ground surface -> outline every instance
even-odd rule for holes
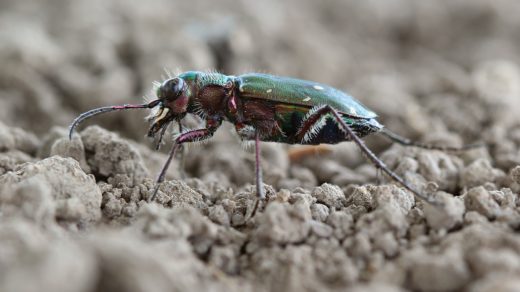
[[[396,0],[344,1],[145,1],[65,0],[27,1],[3,0],[0,7],[0,291],[322,291],[326,290],[379,291],[518,291],[520,284],[520,199],[520,37],[520,4],[517,0],[433,1]],[[322,155],[301,157],[285,145],[263,144],[262,153],[268,200],[254,217],[253,156],[226,127],[209,143],[189,149],[184,167],[173,164],[155,205],[147,203],[156,173],[167,156],[151,150],[151,142],[143,138],[147,126],[143,119],[146,113],[130,112],[106,115],[84,126],[71,142],[66,137],[66,128],[76,114],[96,106],[135,102],[148,93],[153,80],[160,79],[164,68],[191,70],[217,69],[232,75],[253,70],[310,79],[346,89],[380,115],[380,121],[400,134],[426,142],[452,146],[483,140],[489,147],[456,154],[393,146],[377,136],[366,140],[390,167],[416,187],[434,192],[447,207],[435,210],[380,176],[349,142],[322,151]],[[187,178],[181,179],[180,169],[185,169]]]

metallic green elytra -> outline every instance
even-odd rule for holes
[[[262,99],[281,103],[311,107],[328,104],[342,113],[356,118],[369,119],[378,117],[375,113],[369,110],[362,104],[351,96],[333,87],[315,82],[286,77],[263,74],[253,73],[237,76],[238,88],[241,97]]]
[[[379,131],[382,127],[375,119],[377,115],[351,96],[330,86],[311,81],[265,74],[251,73],[235,77],[235,83],[238,88],[238,94],[242,100],[261,100],[274,107],[276,126],[282,131],[273,131],[268,135],[264,135],[262,140],[293,144],[334,144],[349,140],[333,120],[322,120],[307,127],[303,121],[308,115],[321,106],[329,105],[343,115],[345,122],[351,126],[358,136],[362,137],[373,132]]]
[[[408,185],[404,180],[393,172],[365,146],[361,138],[372,133],[380,132],[393,141],[398,143],[433,149],[456,150],[471,148],[475,145],[460,148],[438,147],[412,142],[387,130],[376,120],[377,115],[351,96],[335,88],[315,82],[265,74],[253,73],[236,76],[232,76],[211,72],[189,71],[161,82],[156,91],[156,99],[146,104],[111,106],[99,108],[83,113],[71,125],[70,136],[81,121],[98,114],[113,111],[131,109],[154,109],[150,118],[152,123],[148,133],[149,137],[158,137],[160,143],[168,126],[174,122],[178,123],[181,131],[175,138],[169,157],[159,175],[155,189],[151,196],[152,201],[155,196],[173,157],[182,144],[210,139],[224,121],[232,122],[239,137],[244,140],[254,140],[256,148],[256,180],[257,194],[260,199],[264,199],[260,162],[259,141],[269,141],[292,144],[333,144],[345,141],[354,141],[371,162],[394,180],[423,200],[435,204],[437,202]],[[198,115],[205,123],[198,129],[183,131],[181,121],[188,114]]]

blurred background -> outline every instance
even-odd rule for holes
[[[4,123],[44,134],[53,126],[67,126],[76,114],[94,107],[112,104],[140,102],[143,96],[150,93],[152,81],[161,79],[166,69],[176,71],[216,69],[224,73],[236,75],[247,72],[264,72],[313,80],[332,85],[349,92],[381,115],[383,123],[415,137],[427,130],[442,128],[461,131],[470,138],[480,135],[482,126],[490,121],[473,102],[488,101],[497,95],[493,102],[507,102],[506,92],[496,93],[496,86],[505,85],[501,90],[518,90],[518,84],[511,84],[511,79],[517,78],[520,44],[520,2],[513,0],[446,0],[438,1],[382,0],[352,1],[347,0],[301,1],[219,1],[197,0],[192,1],[52,0],[33,1],[1,0],[0,5],[0,118]],[[146,124],[135,114],[113,114],[102,118],[102,125],[136,139],[143,139]],[[468,114],[468,118],[456,117]]]

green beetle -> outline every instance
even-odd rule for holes
[[[480,145],[468,145],[460,148],[440,147],[412,142],[389,131],[376,120],[377,115],[351,96],[335,88],[315,82],[285,77],[255,73],[233,76],[216,73],[189,71],[166,80],[157,87],[156,94],[157,99],[145,104],[112,106],[98,108],[84,113],[75,119],[70,128],[70,138],[75,128],[84,120],[95,115],[112,111],[131,109],[154,109],[148,136],[153,137],[159,136],[159,144],[167,127],[173,122],[181,123],[186,114],[195,114],[206,122],[203,128],[181,132],[175,139],[168,158],[157,179],[154,191],[150,199],[153,200],[173,158],[182,144],[209,139],[225,120],[232,123],[242,140],[255,140],[256,174],[257,195],[260,200],[265,198],[262,181],[259,150],[260,141],[268,141],[292,144],[334,144],[346,141],[354,141],[373,164],[419,198],[433,204],[439,204],[435,199],[416,190],[391,170],[374,154],[366,146],[360,138],[378,131],[397,143],[431,149],[452,150],[456,151],[476,147]]]

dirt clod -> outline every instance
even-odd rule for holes
[[[70,158],[63,158],[55,156],[33,163],[28,163],[21,166],[14,172],[10,172],[0,176],[0,193],[4,195],[3,199],[4,204],[17,205],[21,212],[27,212],[27,208],[41,208],[44,213],[51,212],[59,222],[81,226],[98,221],[100,216],[101,193],[92,176],[84,173],[79,166],[78,162]],[[21,201],[20,196],[36,201],[31,202]],[[50,202],[49,196],[53,196]],[[49,208],[53,210],[44,210]]]
[[[411,284],[413,288],[423,291],[446,291],[459,289],[465,286],[470,278],[470,272],[469,268],[465,262],[462,255],[458,249],[450,249],[438,254],[424,255],[417,253],[417,262],[413,263],[410,268],[411,276]]]
[[[337,186],[329,184],[324,184],[319,187],[316,187],[312,192],[312,196],[316,198],[318,202],[324,204],[330,208],[339,209],[343,207],[346,201],[345,197],[341,189]]]
[[[107,177],[118,174],[125,174],[132,178],[134,182],[138,182],[148,176],[148,172],[139,154],[134,147],[113,133],[108,132],[96,126],[91,126],[81,132],[81,139],[85,148],[86,158],[88,164],[94,174],[103,177]]]
[[[445,193],[438,193],[436,197],[442,205],[441,206],[425,205],[424,208],[424,214],[427,222],[429,226],[435,229],[444,229],[448,230],[452,228],[456,227],[462,223],[463,217],[465,210],[465,206],[463,201],[459,198],[454,198],[451,194]]]
[[[500,207],[498,203],[493,199],[489,192],[485,188],[481,187],[477,187],[469,190],[465,198],[465,205],[468,210],[476,211],[485,216],[489,219],[494,219],[499,215],[500,211]]]

